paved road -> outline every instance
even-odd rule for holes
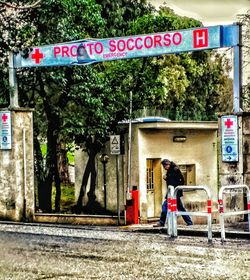
[[[75,279],[144,279],[203,279],[230,279],[245,280],[250,279],[250,242],[246,240],[231,240],[222,245],[219,239],[214,239],[212,245],[208,245],[206,237],[185,237],[179,236],[176,240],[172,240],[164,234],[149,234],[127,231],[116,228],[98,227],[87,227],[39,226],[4,224],[0,224],[0,279],[23,279],[27,280],[56,279],[64,280]]]

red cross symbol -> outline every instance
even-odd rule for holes
[[[227,127],[228,128],[232,127],[230,126],[233,125],[233,121],[230,120],[230,119],[227,119],[226,123],[225,121],[225,124]]]
[[[3,114],[2,117],[3,122],[6,122],[8,118],[9,117],[5,114]]]
[[[45,56],[41,53],[40,53],[39,49],[35,49],[35,53],[32,54],[32,59],[35,59],[35,63],[38,64],[40,63],[40,59],[41,59]]]

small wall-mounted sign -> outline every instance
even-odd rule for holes
[[[110,138],[110,150],[112,155],[120,155],[120,135],[111,135]]]
[[[221,119],[221,141],[222,157],[222,161],[225,162],[238,162],[239,160],[239,155],[238,150],[239,152],[238,135],[238,121],[237,116],[233,115],[230,115],[226,116],[222,116]]]
[[[12,132],[11,123],[11,112],[9,111],[1,111],[0,114],[0,140],[1,138],[0,145],[0,149],[4,150],[8,150],[11,149],[12,143],[12,139],[11,130]]]

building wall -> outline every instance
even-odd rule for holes
[[[211,191],[214,203],[216,203],[218,186],[217,159],[217,131],[182,130],[175,129],[175,130],[168,129],[164,130],[146,130],[139,130],[139,139],[138,143],[139,155],[139,162],[133,170],[139,169],[138,178],[140,191],[141,211],[142,220],[146,218],[147,200],[146,175],[146,158],[167,158],[179,165],[187,165],[191,164],[195,165],[196,181],[196,185],[203,185],[208,186]],[[191,191],[184,194],[183,200],[188,210],[192,211],[196,209],[206,210],[206,201],[207,197],[204,191]],[[173,137],[177,135],[185,135],[187,138],[186,142],[182,143],[173,143]],[[166,183],[162,178],[162,200],[164,199],[166,192]],[[166,173],[162,168],[162,174]]]
[[[24,220],[32,220],[34,212],[34,171],[33,148],[33,115],[31,111],[23,109],[11,110],[12,116],[12,150],[0,150],[0,206],[0,218],[17,221]]]

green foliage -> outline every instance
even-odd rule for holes
[[[72,165],[76,164],[75,163],[74,154],[74,145],[72,144],[70,145],[68,145],[67,150],[67,155],[68,163]],[[47,150],[47,144],[41,144],[41,149],[42,155],[44,159],[46,158]]]
[[[187,111],[194,119],[201,119],[205,115],[209,116],[222,109],[226,103],[220,100],[227,100],[231,90],[231,83],[224,71],[227,64],[226,60],[210,51],[172,55],[164,55],[156,57],[108,62],[96,65],[77,67],[63,67],[23,69],[18,71],[19,95],[19,101],[21,106],[34,108],[34,126],[36,166],[35,168],[38,181],[51,187],[53,179],[57,177],[57,159],[60,143],[75,143],[86,148],[89,153],[94,150],[94,154],[100,150],[110,133],[117,133],[117,123],[129,117],[129,92],[133,92],[133,112],[146,107],[155,108],[171,112],[171,119],[182,119]],[[146,1],[132,0],[43,0],[38,7],[27,10],[10,10],[5,7],[0,13],[0,51],[3,55],[0,59],[0,101],[3,107],[8,103],[8,57],[7,52],[11,50],[23,50],[28,47],[76,40],[90,37],[97,38],[152,33],[183,29],[201,26],[201,22],[188,18],[179,16],[164,5],[159,11],[155,11]],[[46,160],[42,158],[40,140],[47,143]]]

